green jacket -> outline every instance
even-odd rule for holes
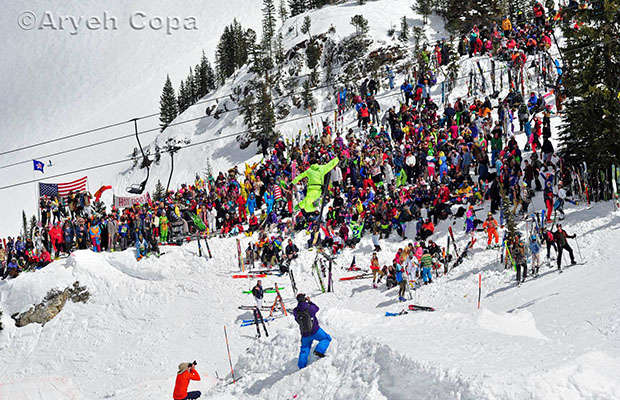
[[[315,164],[311,165],[309,169],[300,174],[294,179],[292,183],[294,184],[298,183],[301,179],[306,178],[308,179],[308,186],[316,185],[322,187],[325,175],[333,169],[338,163],[339,159],[336,157],[328,163],[323,165]]]

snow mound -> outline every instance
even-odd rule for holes
[[[480,316],[478,318],[478,323],[482,328],[499,333],[507,335],[530,337],[538,339],[549,340],[542,333],[538,331],[533,314],[526,310],[516,311],[512,313],[496,314],[487,309],[482,309]]]
[[[540,397],[550,400],[561,399],[586,399],[608,400],[620,398],[620,381],[617,374],[620,369],[620,359],[611,357],[603,352],[596,351],[587,353],[564,366],[548,372],[542,376],[534,378],[534,384]]]
[[[334,399],[387,399],[402,400],[415,398],[434,399],[481,399],[481,395],[474,395],[466,382],[449,378],[441,371],[419,363],[392,350],[388,345],[369,338],[355,336],[333,337],[325,359],[319,359],[312,355],[307,368],[300,370],[296,366],[299,342],[299,335],[295,323],[290,320],[288,328],[280,330],[273,338],[267,341],[261,341],[255,346],[250,347],[245,354],[240,357],[236,369],[236,374],[244,377],[234,386],[233,393],[236,398],[287,399],[299,398],[311,400]],[[288,359],[283,359],[283,354],[288,355]]]

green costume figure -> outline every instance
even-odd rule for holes
[[[301,179],[306,178],[308,179],[308,183],[306,197],[298,204],[302,209],[309,213],[316,211],[314,203],[322,194],[322,188],[324,180],[324,176],[332,170],[338,163],[339,159],[336,157],[328,163],[324,165],[315,164],[311,165],[309,169],[297,176],[292,182],[294,184],[298,183]]]
[[[164,215],[160,217],[160,238],[161,242],[166,243],[168,238],[168,220],[167,216]]]

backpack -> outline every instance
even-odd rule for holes
[[[546,231],[547,237],[547,239],[551,242],[555,241],[554,240],[553,232],[552,234],[550,231]]]
[[[307,309],[305,309],[297,312],[295,320],[299,324],[300,332],[302,336],[307,336],[311,335],[314,325],[313,319]]]

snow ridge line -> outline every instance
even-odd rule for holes
[[[471,384],[461,379],[450,376],[448,372],[416,361],[391,349],[388,345],[370,337],[344,336],[334,336],[325,359],[319,359],[311,355],[308,367],[299,371],[297,366],[299,335],[293,322],[289,320],[289,327],[280,329],[270,341],[258,340],[255,346],[248,348],[245,354],[241,355],[235,369],[245,378],[234,385],[218,388],[213,391],[222,393],[228,390],[235,398],[288,399],[297,396],[305,400],[330,398],[337,399],[387,399],[402,400],[415,398],[434,399],[454,399],[465,400],[486,398],[480,393],[474,394]],[[207,398],[216,393],[206,393]],[[282,354],[290,355],[283,360]]]

